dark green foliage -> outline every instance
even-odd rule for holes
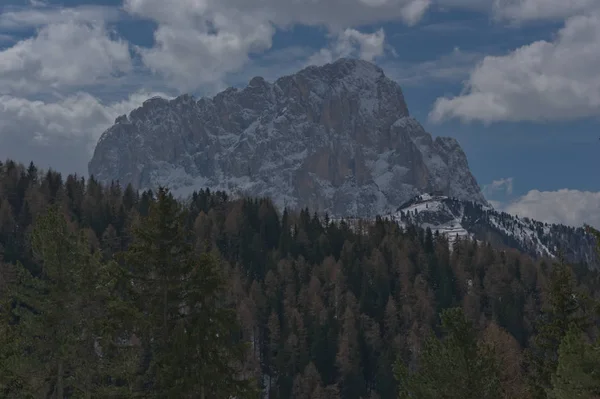
[[[1,303],[0,397],[17,397],[43,379],[49,391],[32,397],[50,398],[57,374],[47,379],[40,369],[13,366],[36,358],[57,370],[55,361],[46,361],[47,353],[37,349],[24,358],[21,332],[29,331],[29,342],[39,342],[39,347],[61,347],[50,337],[35,333],[37,320],[66,309],[37,303],[39,297],[57,298],[86,315],[64,317],[67,327],[75,318],[93,326],[95,356],[78,355],[77,361],[87,364],[76,377],[65,378],[65,397],[81,397],[78,386],[91,374],[91,397],[201,397],[221,397],[244,385],[241,380],[261,382],[270,398],[394,398],[399,393],[393,373],[393,362],[400,357],[408,376],[420,375],[428,346],[433,353],[468,354],[487,379],[491,354],[482,347],[479,333],[495,322],[513,342],[492,347],[515,352],[495,354],[518,373],[522,351],[541,333],[530,351],[543,367],[552,356],[558,363],[560,342],[544,324],[555,324],[561,309],[545,292],[553,269],[546,260],[534,260],[515,251],[496,251],[489,245],[459,239],[450,248],[444,236],[412,227],[404,228],[383,219],[368,221],[322,219],[309,210],[278,212],[269,199],[229,199],[225,193],[200,190],[185,201],[176,201],[164,190],[137,192],[130,187],[100,184],[92,177],[86,179],[27,168],[10,161],[0,165],[0,277]],[[61,294],[52,296],[45,264],[31,236],[33,226],[39,226],[50,203],[60,215],[65,215],[74,256],[60,263],[70,270],[87,270],[68,276]],[[453,341],[437,322],[437,314],[458,305],[473,325],[445,323],[451,330],[471,332]],[[600,278],[596,272],[578,268],[573,284],[592,297],[600,291]],[[449,381],[471,369],[451,366],[438,378]],[[503,373],[500,384],[520,383],[522,379]],[[591,325],[585,332],[592,337],[597,331],[598,316]],[[45,246],[61,235],[51,229]],[[79,347],[80,342],[69,338],[69,347]],[[572,315],[590,311],[587,304]],[[441,339],[425,340],[436,331]],[[473,221],[482,215],[472,208]],[[433,367],[429,376],[444,369]],[[17,313],[32,314],[18,320]],[[571,313],[568,301],[562,308]],[[542,348],[550,338],[550,349]]]
[[[39,218],[32,233],[32,248],[41,265],[39,276],[33,276],[20,263],[16,267],[16,277],[7,290],[8,326],[4,325],[7,340],[3,349],[4,361],[9,364],[13,380],[9,385],[16,386],[20,395],[63,398],[66,394],[89,397],[96,392],[99,373],[99,358],[95,350],[96,334],[102,333],[103,307],[101,301],[107,297],[103,287],[103,267],[98,256],[89,252],[89,245],[83,236],[72,231],[58,208],[54,205],[45,216]],[[16,394],[8,388],[7,395]]]
[[[600,341],[593,345],[586,342],[586,338],[578,328],[572,327],[564,337],[558,349],[558,361],[556,373],[552,375],[552,388],[549,389],[548,397],[555,399],[592,399],[600,397]]]
[[[442,311],[441,322],[444,335],[441,340],[433,336],[427,339],[419,357],[419,365],[417,371],[411,372],[401,361],[396,364],[396,376],[399,382],[399,398],[438,399],[501,399],[501,388],[499,378],[499,370],[494,357],[486,348],[478,344],[476,331],[472,325],[465,317],[460,308],[453,308]]]
[[[560,262],[555,264],[552,268],[547,289],[548,300],[538,324],[537,330],[531,346],[526,353],[528,361],[529,372],[534,398],[547,398],[547,391],[551,389],[551,379],[556,370],[558,362],[558,352],[559,346],[569,330],[573,328],[579,331],[585,331],[591,324],[590,304],[586,297],[576,289],[573,273],[564,263]]]
[[[135,321],[136,333],[149,360],[143,367],[140,387],[135,387],[135,393],[145,397],[170,398],[198,397],[202,399],[218,397],[248,397],[252,392],[250,384],[238,380],[239,371],[236,366],[243,360],[244,349],[235,343],[234,331],[236,322],[234,312],[221,306],[223,283],[215,256],[205,253],[198,256],[193,249],[190,233],[186,227],[187,214],[167,190],[160,188],[155,201],[150,204],[147,217],[140,219],[133,229],[133,238],[128,250],[121,255],[131,305],[136,309],[140,317]]]

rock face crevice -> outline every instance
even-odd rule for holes
[[[451,138],[432,138],[409,113],[400,85],[387,78],[379,67],[363,60],[342,59],[321,67],[309,67],[271,83],[255,76],[244,89],[229,88],[213,97],[196,100],[186,94],[169,101],[161,98],[150,98],[139,108],[116,119],[115,124],[102,134],[89,165],[89,173],[104,182],[117,181],[143,189],[164,185],[183,195],[204,187],[252,196],[268,196],[280,207],[304,207],[338,216],[355,216],[368,217],[388,212],[418,194],[436,191],[449,196],[484,204],[485,200],[476,181],[470,172],[466,156],[457,141]]]

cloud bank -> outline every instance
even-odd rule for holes
[[[540,122],[575,119],[600,116],[600,3],[593,1],[597,8],[582,15],[570,16],[552,41],[539,40],[501,56],[487,56],[474,68],[466,82],[462,93],[454,97],[442,97],[437,99],[429,116],[432,121],[437,123],[456,117],[464,122],[479,121],[486,123],[502,121],[527,121]],[[553,9],[537,8],[541,1],[531,0],[518,2],[503,9],[511,15],[533,18],[532,10],[545,10],[551,14],[545,16],[568,14],[562,5]],[[582,11],[587,2],[579,0]],[[543,1],[549,4],[558,4],[551,1]],[[573,2],[560,2],[565,5]]]
[[[594,192],[565,189],[554,191],[544,191],[532,190],[515,201],[503,207],[505,212],[550,223],[558,223],[578,227],[588,224],[596,228],[600,228],[600,192]]]

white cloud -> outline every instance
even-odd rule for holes
[[[600,192],[593,192],[564,189],[556,191],[544,191],[532,190],[522,197],[502,208],[505,212],[517,215],[551,223],[560,223],[577,227],[587,224],[600,229]]]
[[[403,86],[412,86],[424,84],[430,84],[434,81],[446,81],[450,80],[459,81],[468,77],[471,70],[483,57],[481,53],[467,51],[463,51],[458,48],[454,48],[452,52],[442,55],[436,59],[411,63],[393,60],[381,61],[380,66],[385,70],[387,75]]]
[[[585,12],[598,8],[598,0],[493,0],[493,13],[496,18],[512,20],[517,22],[535,20],[562,20],[571,16],[580,15]]]
[[[560,21],[572,16],[578,15],[598,8],[598,0],[435,0],[433,4],[439,9],[447,10],[452,9],[463,9],[489,13],[495,21],[502,22],[507,21],[513,23],[520,23],[541,20]]]
[[[100,134],[113,123],[117,116],[124,114],[141,105],[144,101],[153,96],[158,95],[165,97],[170,97],[163,93],[142,92],[132,93],[127,99],[107,104],[104,104],[95,97],[85,92],[79,92],[54,102],[38,100],[34,101],[23,98],[6,95],[0,96],[0,135],[7,138],[12,134],[23,134],[29,131],[35,139],[45,141],[57,138],[68,138],[86,137],[93,141],[98,139]]]
[[[408,2],[408,4],[403,7],[401,16],[405,21],[409,25],[413,25],[419,21],[423,16],[426,11],[430,5],[430,0],[418,0],[416,1]]]
[[[45,89],[58,89],[63,87],[96,84],[101,80],[115,74],[130,72],[132,65],[128,44],[120,39],[112,38],[102,25],[70,21],[45,26],[39,30],[36,36],[23,40],[0,52],[0,94],[39,91]]]
[[[43,0],[29,0],[29,4],[33,7],[39,7],[46,6],[48,5],[47,1]]]
[[[475,67],[465,85],[463,93],[453,98],[437,98],[429,118],[435,122],[451,118],[459,118],[464,121],[480,120],[484,122],[507,121],[536,121],[563,120],[596,116],[600,115],[600,11],[570,18],[558,33],[554,41],[537,41],[519,48],[504,56],[487,56]]]
[[[286,26],[294,24],[300,24],[316,26],[326,26],[334,30],[341,30],[346,28],[386,21],[402,21],[408,24],[413,24],[419,21],[431,4],[432,0],[182,0],[177,3],[178,7],[174,7],[168,2],[161,0],[125,0],[125,9],[137,15],[152,19],[162,23],[169,24],[178,23],[195,19],[203,23],[197,18],[211,18],[212,14],[220,13],[224,14],[233,11],[245,14],[261,15],[264,22],[270,21],[278,26]]]
[[[181,91],[188,91],[193,90],[204,84],[218,84],[226,73],[236,71],[249,61],[249,55],[254,52],[261,52],[270,48],[275,30],[271,24],[264,22],[250,14],[236,14],[233,10],[226,14],[215,14],[210,24],[206,21],[200,26],[193,27],[188,24],[160,24],[154,34],[155,46],[149,49],[139,49],[144,64],[154,72],[162,75]]]
[[[337,47],[321,57],[333,56],[335,51],[343,52],[354,46],[359,47],[359,55],[365,59],[372,59],[380,54],[383,38],[383,32],[379,35],[368,35],[349,28],[360,25],[385,21],[401,20],[408,24],[416,23],[430,6],[430,0],[181,0],[176,8],[162,0],[125,0],[124,7],[130,14],[157,22],[158,26],[154,34],[155,43],[153,47],[139,49],[144,64],[153,71],[165,77],[178,89],[192,90],[207,84],[216,84],[229,73],[238,71],[248,63],[251,54],[263,52],[271,48],[272,40],[278,26],[284,29],[295,24],[327,27],[332,34],[339,37]]]
[[[372,61],[376,58],[384,55],[385,34],[383,28],[373,33],[363,33],[354,29],[346,29],[338,34],[329,46],[310,56],[306,65],[323,65],[331,62],[341,57],[347,57],[354,56],[367,61]]]
[[[68,172],[86,173],[86,166],[97,140],[102,132],[114,123],[116,117],[129,112],[140,105],[147,99],[155,95],[168,96],[163,93],[137,92],[122,100],[106,104],[89,94],[80,92],[54,102],[48,101],[34,101],[23,98],[6,95],[0,96],[0,159],[10,158],[25,162],[32,160]]]
[[[486,199],[491,206],[495,209],[499,211],[502,211],[504,207],[504,205],[501,201],[491,200],[486,198]]]
[[[120,12],[118,8],[105,6],[85,5],[75,7],[67,8],[47,6],[41,2],[32,8],[10,8],[4,11],[0,15],[0,29],[9,30],[19,30],[32,28],[75,21],[100,24],[118,20],[120,17]]]
[[[512,195],[513,191],[513,183],[514,179],[511,177],[503,178],[493,181],[489,184],[484,186],[482,191],[486,196],[491,196],[498,193],[508,195]]]

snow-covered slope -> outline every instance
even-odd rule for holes
[[[170,101],[159,98],[150,99],[140,108],[120,117],[100,138],[89,166],[89,173],[102,182],[119,181],[123,186],[130,183],[136,188],[153,188],[164,184],[181,196],[206,187],[257,197],[269,196],[278,207],[307,208],[332,215],[369,217],[393,211],[398,205],[423,192],[440,191],[446,195],[485,204],[485,200],[469,168],[466,156],[455,139],[438,137],[434,140],[409,113],[400,86],[385,76],[380,67],[361,60],[341,59],[321,67],[309,67],[271,83],[259,77],[254,78],[241,90],[230,88],[212,98],[195,99],[187,94]]]
[[[595,250],[596,239],[582,228],[575,228],[562,225],[550,224],[499,212],[488,206],[439,195],[423,194],[416,197],[399,207],[397,211],[385,217],[396,221],[404,226],[415,225],[445,234],[452,242],[458,237],[466,237],[491,243],[497,247],[517,249],[536,257],[556,257],[561,253],[571,262],[585,263],[592,267],[600,267],[600,260]]]
[[[456,209],[451,209],[444,201],[448,197],[438,195],[424,194],[414,198],[400,207],[398,211],[388,216],[403,226],[410,224],[417,225],[425,229],[429,228],[434,232],[438,232],[446,235],[452,244],[457,238],[471,237],[472,235],[462,226],[462,214],[463,210],[461,206]]]

